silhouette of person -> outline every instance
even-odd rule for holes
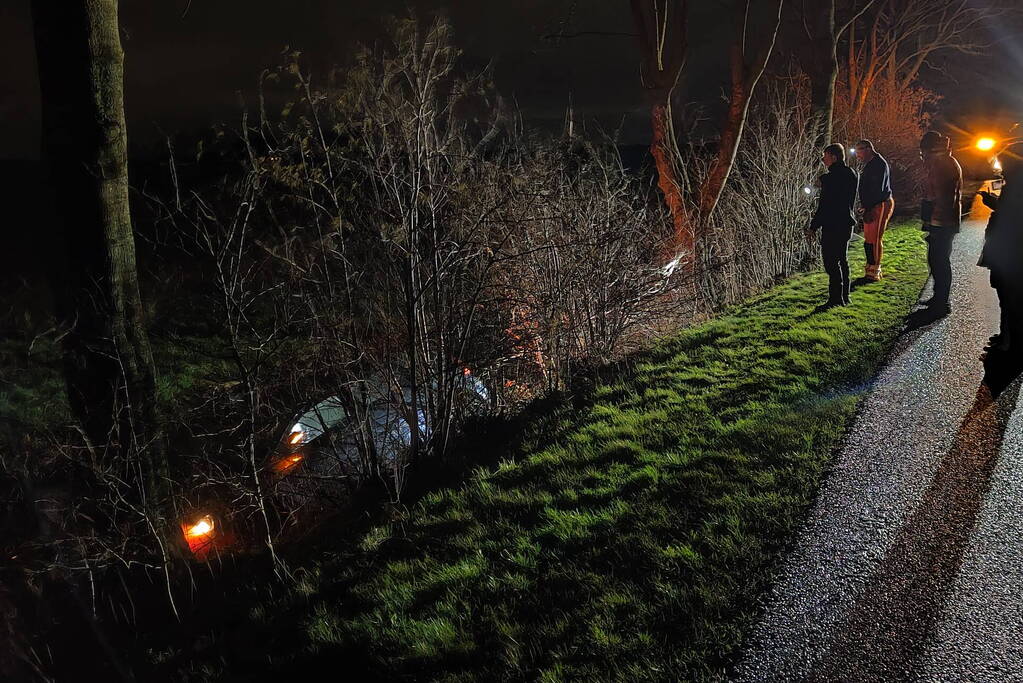
[[[845,152],[842,145],[832,144],[823,149],[822,161],[828,171],[820,177],[820,194],[816,211],[806,230],[808,238],[812,238],[817,230],[821,230],[820,237],[824,267],[829,277],[829,296],[824,308],[850,304],[850,279],[848,257],[848,248],[855,222],[853,215],[853,206],[856,198],[857,180],[855,173],[845,164]]]
[[[1011,354],[1014,360],[1018,360],[1023,350],[1023,143],[1015,143],[1005,148],[999,155],[1005,182],[998,197],[984,192],[981,199],[994,211],[989,219],[985,235],[985,242],[979,265],[991,269],[991,283],[997,292],[1001,311],[1000,331],[992,337],[988,349],[995,354]]]
[[[950,293],[952,281],[951,253],[954,239],[960,230],[961,216],[962,171],[958,162],[951,154],[950,139],[935,131],[928,131],[920,141],[920,152],[926,173],[921,204],[921,216],[928,246],[928,262],[934,282],[934,293],[928,304],[935,316],[947,315],[950,311]]]

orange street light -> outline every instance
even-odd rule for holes
[[[992,150],[995,146],[996,142],[993,138],[989,137],[981,137],[976,140],[975,145],[976,148],[981,151],[988,151]]]

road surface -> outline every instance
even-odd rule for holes
[[[984,345],[997,326],[997,303],[985,270],[975,266],[983,240],[983,220],[970,220],[955,241],[952,315],[924,325],[910,324],[869,395],[774,586],[734,677],[739,681],[1023,681],[1023,410],[1018,379],[993,399],[982,383],[986,371],[979,359]]]

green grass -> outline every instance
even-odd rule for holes
[[[322,557],[295,592],[257,610],[250,626],[271,641],[264,646],[283,673],[334,665],[364,680],[684,680],[718,678],[732,666],[780,555],[814,497],[824,471],[865,390],[919,294],[927,273],[923,242],[917,229],[894,228],[886,239],[886,280],[855,289],[852,307],[813,312],[825,296],[826,278],[819,273],[796,277],[719,318],[658,343],[612,379],[596,386],[584,408],[565,408],[547,416],[542,436],[496,467],[480,469],[454,487],[435,490],[389,523],[372,528],[355,545]],[[862,271],[860,250],[852,249],[854,275]]]
[[[67,422],[69,417],[65,388],[60,369],[61,363],[59,350],[51,337],[29,338],[17,338],[13,336],[0,340],[0,447],[4,442],[3,432],[7,432],[8,445],[12,448],[24,438],[37,438],[44,439],[47,431]]]
[[[61,368],[61,352],[51,333],[35,338],[30,334],[11,335],[0,342],[0,424],[20,434],[42,435],[64,429],[72,420]],[[187,409],[196,402],[192,396],[217,381],[230,376],[226,352],[201,338],[187,337],[161,338],[151,340],[157,371],[157,394],[166,418],[181,418]]]

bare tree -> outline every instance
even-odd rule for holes
[[[539,371],[545,389],[563,389],[570,385],[573,365],[606,363],[619,357],[623,350],[678,321],[678,309],[691,302],[681,298],[693,289],[682,286],[682,269],[665,268],[656,260],[659,254],[675,245],[662,233],[666,211],[652,207],[648,193],[623,167],[612,146],[586,142],[575,147],[542,145],[519,139],[520,158],[505,171],[518,181],[508,202],[507,221],[515,232],[503,251],[504,267],[500,275],[501,288],[510,303],[515,350],[522,362],[520,372]]]
[[[737,161],[744,170],[729,181],[713,218],[713,230],[703,246],[711,255],[704,260],[713,266],[705,278],[710,300],[717,305],[738,301],[783,277],[810,267],[816,249],[801,238],[801,232],[814,208],[814,200],[803,190],[815,181],[819,167],[819,153],[814,134],[818,124],[803,94],[780,81],[770,85],[751,112],[748,130],[740,146]]]
[[[641,76],[651,111],[652,137],[650,150],[655,162],[658,175],[658,184],[669,210],[674,230],[676,250],[691,254],[695,251],[695,233],[685,201],[685,193],[677,166],[681,161],[672,124],[671,97],[686,62],[687,0],[631,0],[632,13],[639,37],[642,54]]]
[[[751,33],[751,0],[737,3],[733,17],[735,32],[730,47],[730,82],[729,103],[723,122],[718,151],[698,192],[699,227],[705,227],[717,204],[732,168],[742,136],[751,100],[758,82],[763,74],[774,48],[780,24],[784,0],[773,0],[769,5],[768,22],[759,46]]]
[[[838,45],[845,33],[877,0],[852,0],[843,8],[848,16],[839,16],[836,0],[816,0],[808,4],[807,0],[803,0],[800,9],[803,31],[808,43],[806,71],[810,78],[811,113],[819,122],[818,146],[823,146],[831,141],[832,136],[835,90],[839,72],[837,52]]]
[[[870,4],[866,11],[855,15],[849,29],[845,65],[847,90],[853,114],[859,114],[865,106],[872,89],[880,79],[887,79],[898,90],[911,86],[930,58],[940,51],[953,51],[970,55],[981,54],[986,46],[979,31],[985,22],[1004,12],[1005,8],[996,5],[980,6],[970,0],[916,0],[910,3],[899,0],[882,0]]]

